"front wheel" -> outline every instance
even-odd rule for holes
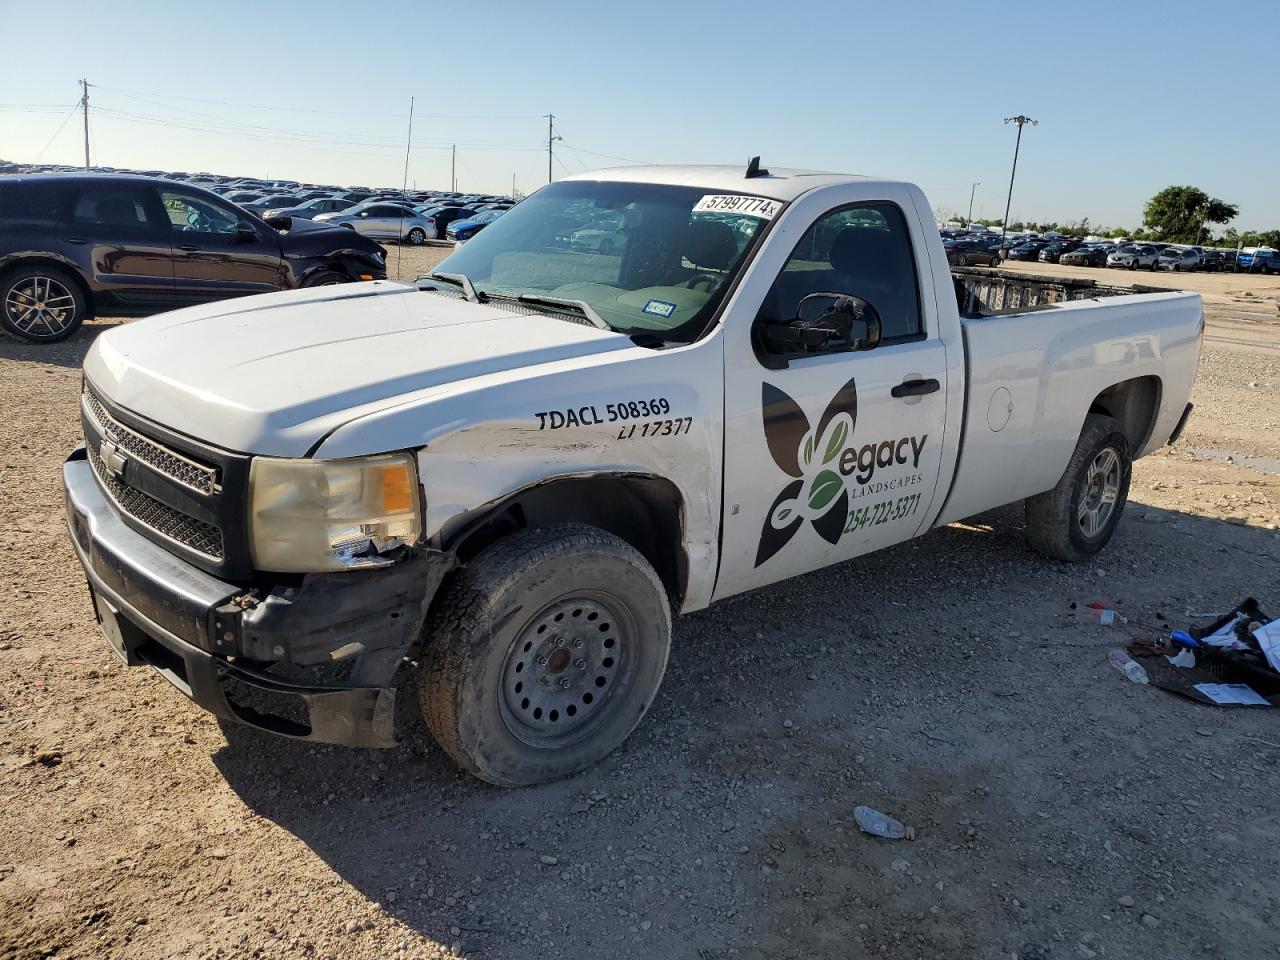
[[[576,523],[518,532],[486,548],[451,581],[435,604],[427,627],[425,661],[418,685],[424,720],[437,742],[460,766],[481,779],[502,786],[524,786],[557,779],[585,769],[616,749],[639,723],[655,697],[665,671],[671,643],[671,615],[665,589],[651,565],[628,542],[597,528]]]
[[[1032,548],[1048,557],[1071,561],[1083,561],[1100,551],[1111,538],[1123,512],[1129,490],[1132,462],[1129,442],[1116,421],[1105,415],[1089,414],[1086,420],[1075,450],[1058,484],[1051,490],[1027,499],[1025,505],[1027,538]]]
[[[350,277],[335,270],[329,269],[324,269],[312,274],[304,280],[301,286],[306,287],[312,287],[350,282]]]

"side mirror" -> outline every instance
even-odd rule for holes
[[[838,293],[820,292],[806,295],[797,305],[795,318],[787,321],[763,323],[762,330],[764,345],[769,352],[784,356],[797,356],[817,352],[844,352],[868,350],[878,346],[882,337],[883,324],[878,312],[871,304],[860,298]],[[830,300],[828,307],[815,319],[804,319],[806,303],[816,300]]]
[[[255,241],[259,239],[259,235],[255,226],[251,221],[245,220],[241,220],[237,225],[237,234],[239,238],[244,241]]]

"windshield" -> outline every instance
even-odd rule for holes
[[[613,329],[623,332],[653,332],[670,341],[688,342],[701,334],[747,256],[763,225],[783,208],[781,202],[737,194],[717,194],[704,188],[627,182],[565,181],[545,187],[500,217],[437,266],[440,273],[466,274],[479,292],[499,299],[530,295],[585,302]]]

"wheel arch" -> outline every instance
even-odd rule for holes
[[[51,267],[69,276],[75,283],[85,298],[89,317],[95,313],[96,299],[93,291],[74,263],[50,254],[35,254],[16,257],[0,262],[0,281],[15,271],[35,266]]]
[[[1088,412],[1108,416],[1117,421],[1129,442],[1130,448],[1135,457],[1144,449],[1150,438],[1160,407],[1162,383],[1158,376],[1148,375],[1119,382],[1108,387],[1097,395],[1091,403]]]
[[[560,476],[539,481],[473,510],[451,522],[439,536],[441,548],[453,554],[463,565],[486,547],[516,530],[571,522],[584,523],[612,533],[636,548],[652,565],[669,594],[674,609],[680,609],[688,588],[688,554],[685,547],[685,503],[676,485],[664,477],[638,473],[607,473]]]

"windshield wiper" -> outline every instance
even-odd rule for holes
[[[463,291],[467,300],[473,303],[484,303],[488,301],[486,295],[477,290],[470,278],[466,275],[461,273],[451,273],[440,272],[428,274],[428,278],[457,284]]]
[[[577,311],[594,326],[600,329],[613,331],[613,329],[596,311],[590,304],[585,301],[577,299],[561,298],[538,294],[523,293],[516,296],[515,300],[522,303],[539,304],[554,307],[567,308]]]

